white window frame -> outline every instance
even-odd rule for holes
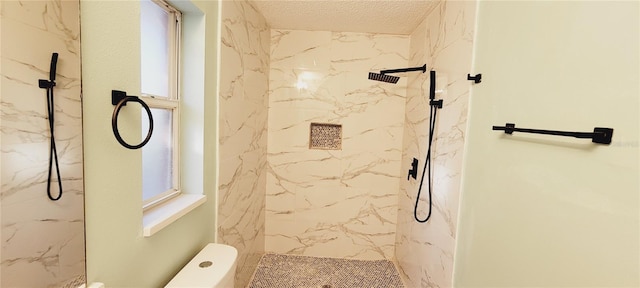
[[[169,57],[169,93],[168,97],[157,95],[142,93],[140,98],[151,108],[168,109],[172,109],[172,146],[172,167],[173,187],[169,190],[143,201],[143,213],[181,194],[180,171],[180,117],[181,119],[180,110],[180,66],[181,68],[180,50],[182,43],[182,13],[178,10],[166,2],[161,0],[150,0],[174,16],[168,21],[175,22],[175,24],[169,23]]]

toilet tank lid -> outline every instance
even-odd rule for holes
[[[212,243],[205,246],[197,255],[193,257],[189,263],[185,265],[165,287],[212,287],[218,284],[224,277],[230,273],[234,273],[233,268],[237,258],[237,249],[231,246],[222,244]]]
[[[238,253],[236,248],[232,246],[223,244],[213,243],[208,243],[196,256],[208,255],[207,256],[232,259],[235,261]]]

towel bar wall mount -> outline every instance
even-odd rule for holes
[[[152,113],[148,105],[137,96],[131,96],[127,95],[125,91],[112,90],[112,94],[111,101],[112,105],[115,105],[114,111],[112,115],[112,129],[115,137],[118,142],[124,147],[130,149],[140,149],[149,142],[153,133],[153,118]],[[139,103],[146,112],[148,117],[149,129],[145,138],[141,143],[137,144],[130,144],[125,141],[121,136],[118,129],[118,116],[121,109],[128,102],[135,102]]]

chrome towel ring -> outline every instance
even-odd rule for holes
[[[152,114],[148,105],[138,97],[134,96],[127,96],[126,92],[122,91],[112,90],[112,104],[115,105],[114,111],[112,115],[112,128],[114,135],[116,139],[120,144],[126,148],[131,149],[137,149],[141,148],[147,144],[151,138],[153,131],[153,119]],[[119,113],[122,107],[126,105],[127,102],[136,102],[140,104],[146,111],[148,116],[149,124],[149,129],[146,138],[140,143],[136,145],[132,145],[124,141],[120,134],[118,130],[117,122]]]

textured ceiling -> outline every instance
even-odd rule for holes
[[[271,28],[276,29],[306,30],[319,31],[360,32],[409,35],[421,21],[426,12],[433,8],[437,2],[433,0],[398,0],[394,1],[374,0],[284,0],[252,0],[254,5],[265,17]]]

